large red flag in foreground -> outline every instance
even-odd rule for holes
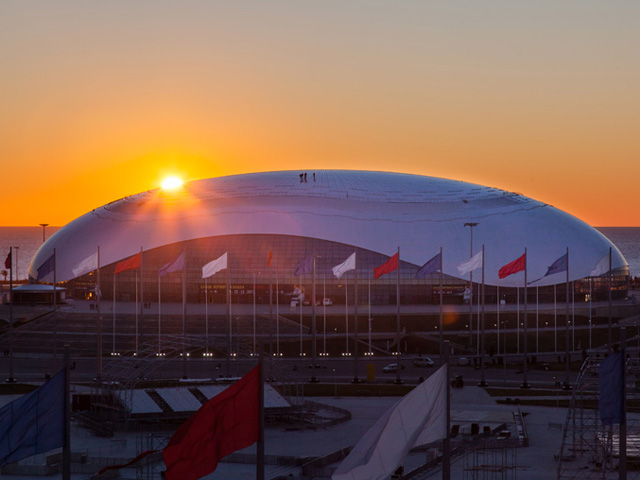
[[[507,264],[500,268],[499,273],[499,278],[501,279],[505,278],[510,275],[525,270],[526,264],[526,253],[517,259]]]
[[[115,275],[125,271],[135,269],[141,267],[142,251],[116,264],[115,271]]]
[[[384,274],[390,273],[398,269],[399,261],[399,253],[396,254],[389,258],[389,260],[378,267],[374,268],[374,279],[378,278]]]
[[[260,431],[259,408],[261,373],[259,364],[237,382],[207,402],[183,424],[176,431],[163,451],[163,457],[167,470],[165,476],[166,480],[196,480],[214,471],[222,458],[238,450],[249,446],[258,440]]]

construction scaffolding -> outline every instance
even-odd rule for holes
[[[557,478],[561,480],[574,479],[586,480],[590,479],[611,480],[618,478],[619,453],[619,425],[604,426],[600,420],[598,408],[600,385],[598,373],[602,357],[593,356],[586,359],[580,370],[573,393],[563,430],[563,437],[560,452],[557,457],[558,463]],[[627,451],[627,476],[629,480],[640,479],[640,396],[638,385],[640,370],[640,358],[626,358]]]

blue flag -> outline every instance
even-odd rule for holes
[[[545,277],[555,273],[566,272],[568,269],[568,264],[567,260],[569,255],[566,253],[554,261],[552,265],[548,267],[548,269],[544,276]]]
[[[50,273],[54,271],[55,267],[55,251],[48,259],[43,262],[41,266],[37,270],[37,282],[45,277]]]
[[[441,260],[441,254],[439,253],[426,262],[416,273],[415,278],[420,278],[424,277],[429,274],[434,273],[440,270]]]
[[[183,251],[173,262],[168,263],[159,269],[158,273],[160,277],[162,277],[172,272],[179,271],[184,269],[185,260],[185,256]]]
[[[64,418],[65,396],[65,370],[64,369],[39,388],[30,393],[23,396],[0,409],[0,466],[21,460],[21,459],[64,446],[65,428]]]
[[[610,425],[616,423],[621,423],[624,417],[624,384],[624,376],[623,372],[624,364],[624,360],[621,351],[610,355],[601,362],[599,370],[600,391],[599,404],[599,413],[603,425]]]
[[[294,273],[295,276],[300,276],[304,274],[312,272],[313,268],[313,255],[310,255],[310,256],[300,262],[297,266]]]

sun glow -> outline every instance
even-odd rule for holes
[[[164,179],[161,184],[162,189],[167,190],[175,190],[179,188],[183,185],[183,181],[180,178],[173,176]]]

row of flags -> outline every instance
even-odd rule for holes
[[[502,279],[526,269],[527,265],[527,253],[506,264],[499,269],[498,276]],[[442,270],[442,253],[438,253],[418,269],[415,278],[422,278]],[[457,271],[461,276],[483,267],[483,252],[482,250],[457,266]],[[222,270],[227,268],[228,253],[226,252],[218,258],[208,263],[202,267],[202,278],[207,278]],[[98,256],[96,252],[86,258],[71,269],[75,277],[85,274],[98,268]],[[381,265],[373,269],[373,278],[376,279],[385,274],[391,273],[399,268],[399,251]],[[114,273],[118,274],[130,270],[140,268],[142,264],[142,251],[116,264]],[[543,278],[554,274],[568,271],[568,252],[555,260],[548,268],[545,275],[529,283],[537,282]],[[184,252],[158,270],[158,275],[161,277],[170,273],[183,270],[185,266],[185,254]],[[339,279],[348,271],[356,269],[356,253],[354,252],[343,262],[333,267],[332,271],[335,277]],[[37,280],[41,280],[55,270],[55,250],[54,253],[37,268]],[[298,263],[294,270],[294,276],[301,276],[312,272],[314,263],[314,255],[310,255]],[[595,277],[610,271],[610,254],[606,254],[599,260],[589,275]],[[266,266],[271,266],[273,256],[270,250]],[[5,261],[6,268],[10,268],[11,262],[11,253]]]

